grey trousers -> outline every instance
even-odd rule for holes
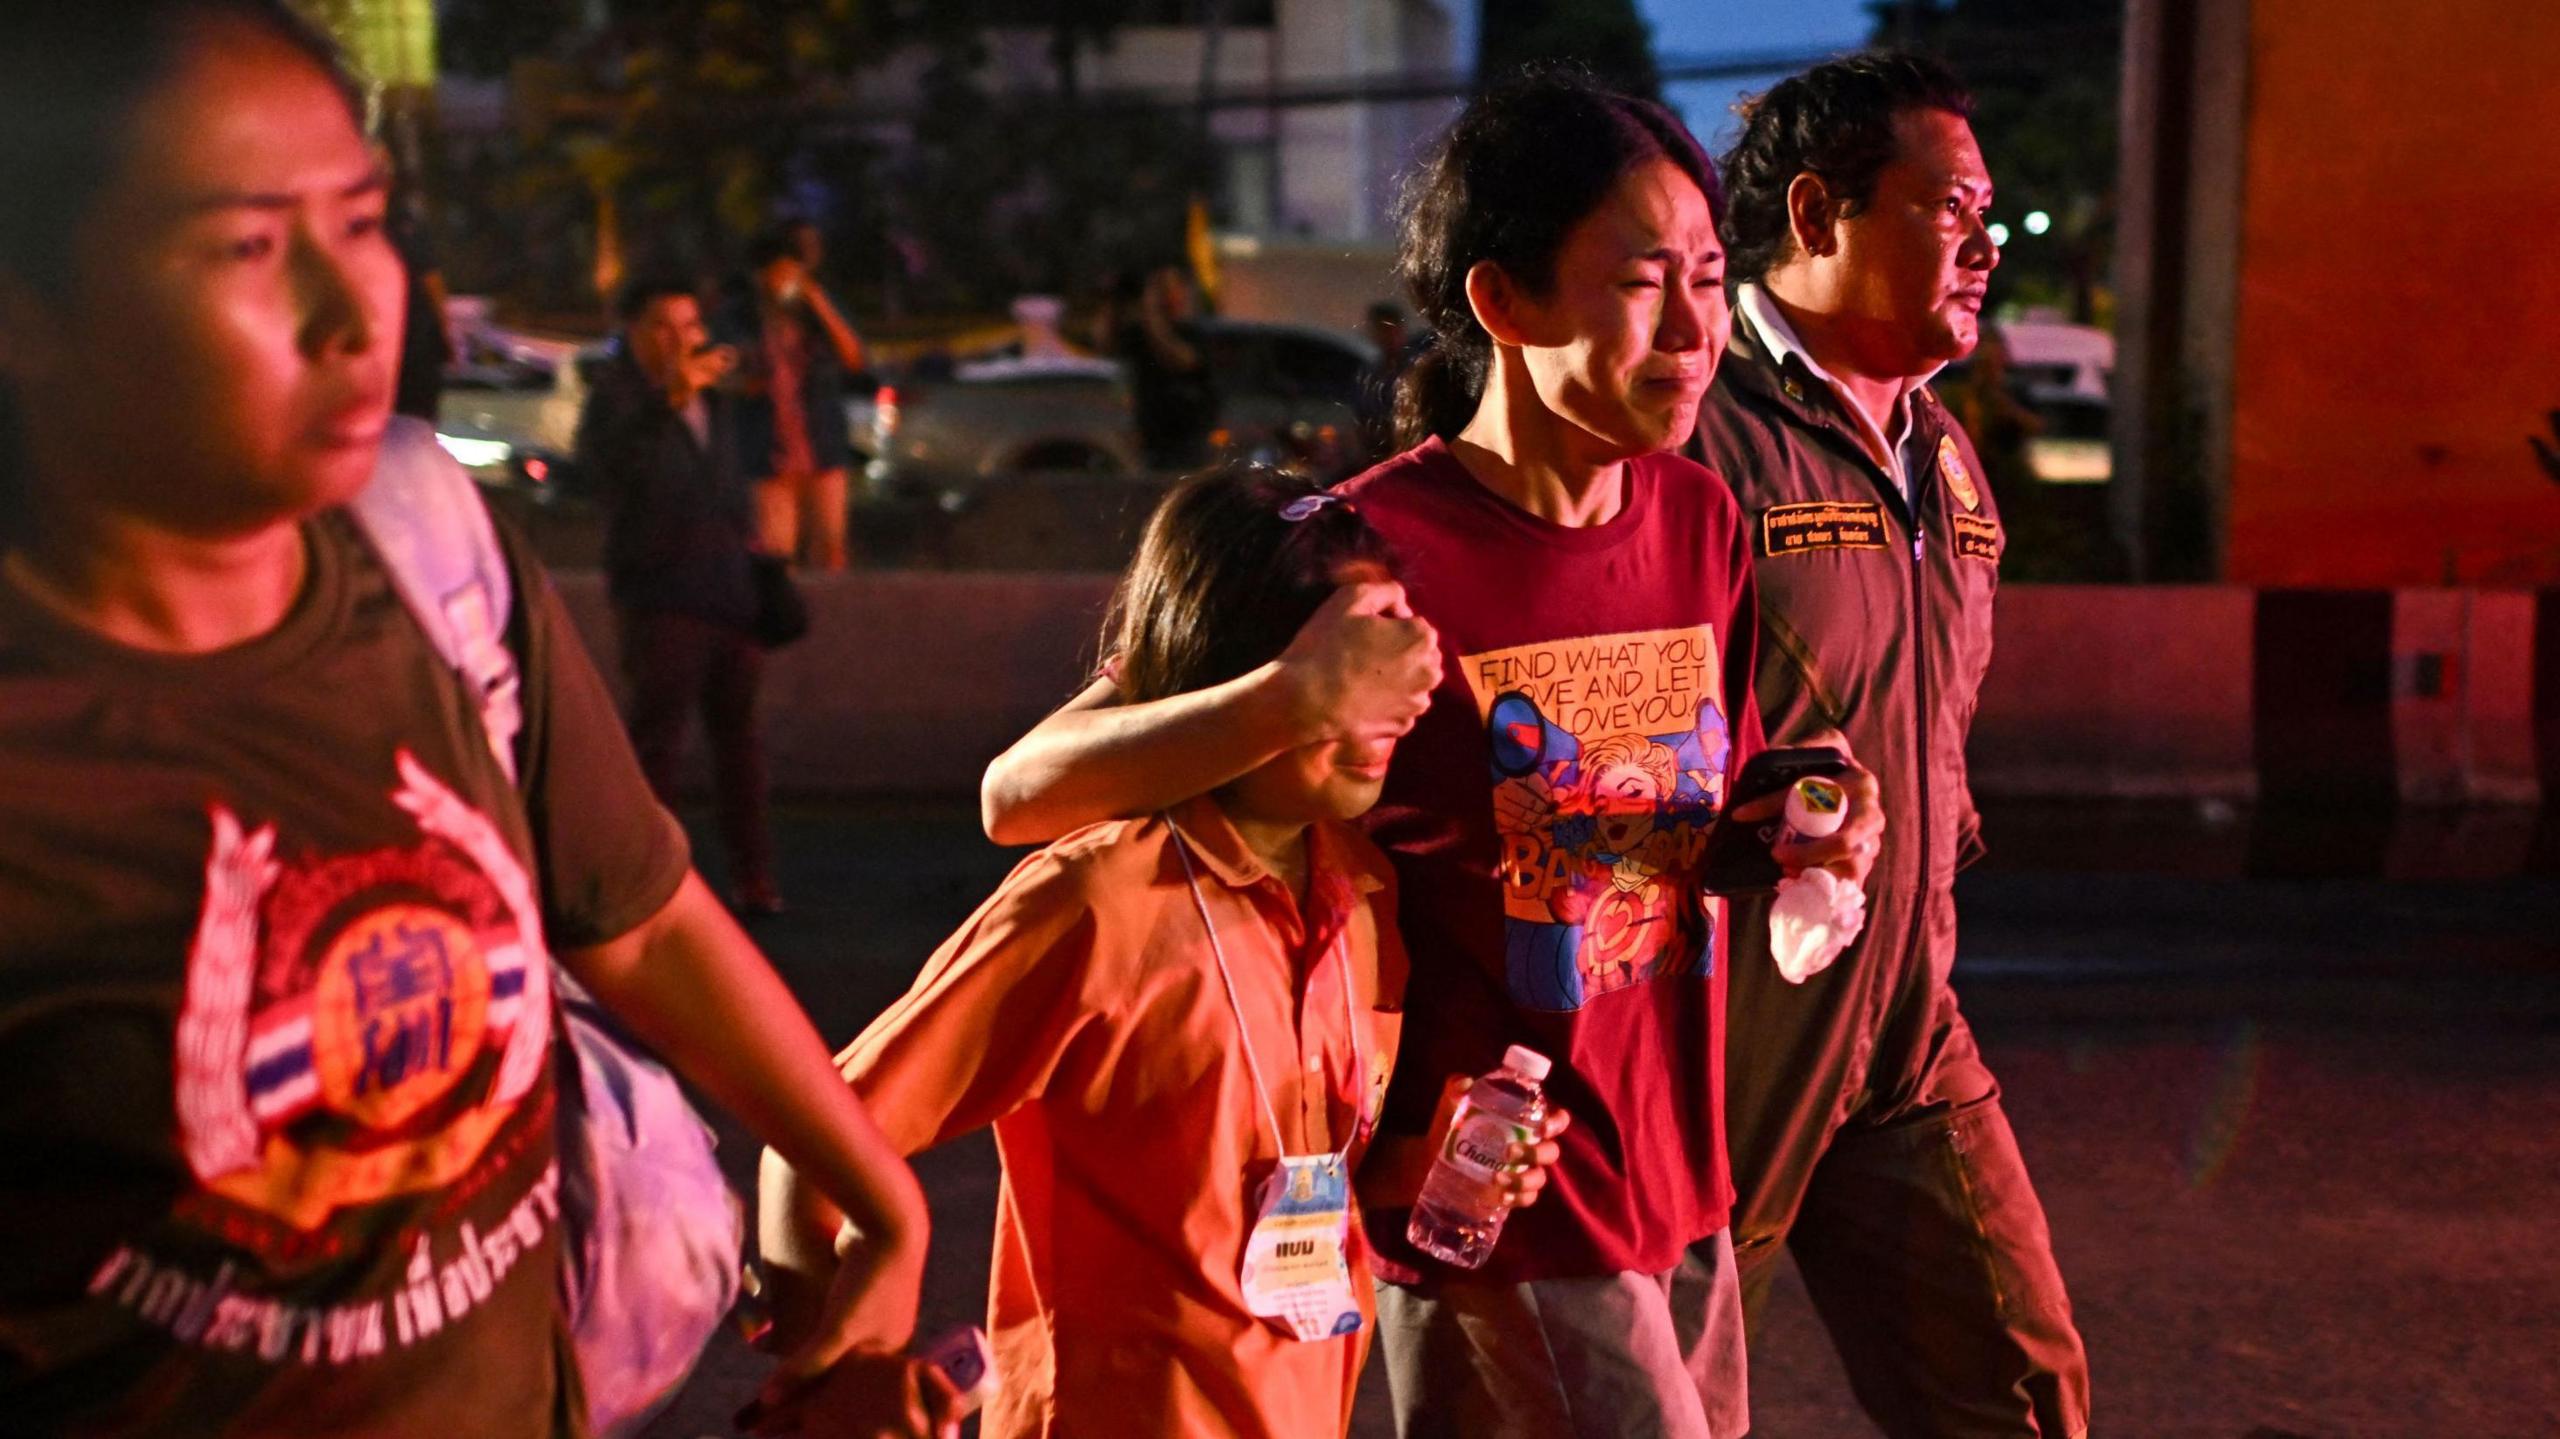
[[[1669,1271],[1510,1283],[1439,1277],[1427,1290],[1382,1283],[1378,1290],[1378,1349],[1385,1362],[1400,1439],[1739,1439],[1749,1428],[1742,1304],[1729,1230],[1698,1243],[1688,1262]]]

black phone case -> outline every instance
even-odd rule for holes
[[[1807,776],[1836,777],[1849,769],[1845,755],[1829,747],[1796,747],[1765,750],[1751,758],[1734,782],[1721,819],[1709,836],[1699,879],[1703,890],[1726,896],[1772,891],[1783,874],[1771,852],[1784,821],[1780,813],[1751,824],[1731,820],[1731,810],[1787,789]]]

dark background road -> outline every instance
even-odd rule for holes
[[[2093,1361],[2097,1435],[2276,1439],[2499,1439],[2560,1434],[2560,881],[2513,870],[2526,844],[2482,840],[2479,821],[2263,820],[2227,812],[2003,810],[1989,816],[1993,860],[1963,877],[1964,954],[1956,979],[2042,1192]],[[923,958],[1002,876],[1013,856],[984,843],[962,804],[887,803],[785,811],[781,835],[791,912],[759,932],[830,1038],[847,1038],[903,988]],[[1753,1346],[1755,1437],[1867,1436],[1811,1308],[1790,1286]],[[927,1326],[981,1314],[997,1166],[982,1136],[920,1158],[936,1222]],[[763,1364],[724,1338],[653,1436],[729,1435],[728,1417],[753,1389]],[[743,1185],[755,1154],[725,1128],[726,1159]],[[1377,1403],[1365,1402],[1359,1434],[1387,1434]],[[2398,858],[2384,880],[2377,835]]]

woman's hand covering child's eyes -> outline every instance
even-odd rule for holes
[[[1292,678],[1313,739],[1400,737],[1419,719],[1442,675],[1442,659],[1436,631],[1414,614],[1400,584],[1378,578],[1345,584],[1308,620],[1279,659],[1282,672]]]

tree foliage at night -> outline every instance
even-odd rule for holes
[[[1093,288],[1114,268],[1162,257],[1179,244],[1184,207],[1211,167],[1192,116],[1087,97],[1079,60],[1134,20],[1151,18],[1163,0],[635,0],[445,0],[439,36],[455,72],[509,77],[521,123],[502,153],[471,156],[442,186],[450,204],[484,207],[469,229],[512,239],[454,245],[456,268],[494,289],[533,289],[552,305],[589,303],[597,285],[642,269],[708,275],[733,262],[746,237],[784,213],[817,218],[830,237],[831,268],[864,308],[986,309],[1021,291]],[[993,95],[982,82],[990,25],[1046,31],[1053,86],[1043,93]],[[891,115],[863,91],[864,69],[900,46],[923,52],[921,104]]]
[[[991,308],[1025,291],[1076,294],[1098,289],[1119,269],[1177,259],[1188,200],[1209,183],[1213,159],[1189,113],[1123,103],[1098,103],[1085,94],[1072,63],[1059,61],[1069,39],[1055,32],[1050,45],[1057,87],[1046,93],[993,94],[980,81],[984,29],[966,16],[920,38],[933,52],[909,143],[874,170],[867,209],[896,302],[930,309]],[[1096,7],[1086,8],[1081,24],[1095,21]]]
[[[1651,33],[1632,0],[1483,0],[1479,39],[1478,76],[1495,82],[1528,64],[1569,61],[1586,67],[1603,82],[1630,94],[1659,99],[1659,79],[1653,55]]]

